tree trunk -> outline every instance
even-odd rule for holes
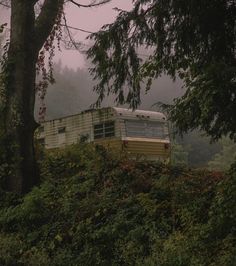
[[[37,125],[34,119],[35,87],[35,78],[36,72],[35,67],[38,54],[35,49],[34,30],[35,17],[34,16],[34,5],[29,1],[13,0],[11,6],[12,10],[11,17],[11,32],[6,69],[5,95],[6,101],[4,113],[4,134],[8,142],[5,149],[8,161],[11,165],[11,170],[10,174],[6,179],[6,188],[17,193],[26,193],[37,181],[37,171],[36,162],[34,154],[34,146],[33,141],[34,131]]]
[[[37,124],[34,119],[35,90],[36,64],[39,52],[52,31],[54,25],[59,22],[63,7],[64,0],[44,0],[40,13],[35,20],[34,5],[40,0],[11,0],[11,30],[10,43],[7,56],[8,56],[4,67],[3,90],[0,88],[0,145],[0,163],[4,163],[0,167],[0,180],[2,184],[2,172],[5,172],[4,184],[6,189],[20,194],[28,192],[38,181],[38,173],[34,150],[34,134]]]

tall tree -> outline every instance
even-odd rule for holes
[[[116,94],[118,103],[128,103],[134,108],[140,104],[140,98],[141,82],[146,81],[149,90],[152,78],[157,78],[164,72],[174,79],[177,75],[183,80],[186,90],[183,96],[175,100],[174,105],[169,108],[170,117],[181,133],[198,128],[202,129],[215,140],[228,133],[231,138],[236,139],[236,57],[235,43],[236,27],[235,21],[236,15],[236,2],[232,0],[154,0],[133,0],[134,8],[130,11],[120,11],[115,22],[105,26],[98,32],[89,36],[94,42],[93,46],[88,52],[88,56],[95,65],[91,70],[94,78],[100,80],[95,88],[99,94],[98,105],[108,92]],[[151,56],[146,59],[139,55],[138,46],[142,46],[150,50]]]
[[[60,21],[65,3],[70,2],[79,7],[90,7],[109,2],[110,0],[91,1],[91,4],[85,5],[81,5],[77,1],[69,0],[12,0],[3,2],[5,6],[9,5],[11,9],[10,32],[10,39],[9,46],[3,68],[3,84],[0,95],[1,121],[1,143],[0,151],[5,153],[1,157],[1,172],[3,171],[5,175],[5,185],[7,189],[19,193],[23,193],[29,191],[33,185],[37,183],[37,170],[34,152],[33,136],[37,125],[34,119],[36,63],[42,64],[44,54],[39,52],[43,47],[48,51],[56,35],[56,31]]]
[[[37,177],[36,164],[34,156],[33,140],[34,132],[37,126],[34,117],[35,85],[36,69],[36,64],[39,52],[51,32],[56,21],[63,7],[63,0],[56,0],[54,1],[46,0],[38,17],[35,20],[35,14],[34,7],[37,1],[33,0],[29,1],[25,1],[11,0],[11,23],[10,41],[7,56],[7,60],[4,67],[4,96],[2,96],[2,129],[5,140],[5,145],[4,150],[6,154],[6,159],[11,168],[11,172],[6,181],[7,188],[20,193],[24,191],[28,191],[36,181]]]

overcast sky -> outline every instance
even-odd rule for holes
[[[104,6],[93,8],[79,8],[71,4],[67,6],[65,11],[67,19],[68,25],[79,28],[89,31],[93,32],[97,31],[105,24],[110,23],[115,20],[118,13],[113,10],[116,6],[120,9],[126,10],[130,10],[132,7],[132,0],[112,0],[111,3],[103,5]],[[148,107],[159,100],[158,94],[162,91],[173,91],[172,99],[173,98],[179,95],[179,89],[182,85],[178,83],[180,82],[174,83],[167,77],[163,77],[158,80],[158,83],[155,83],[155,89],[150,91],[147,96],[143,97],[145,99],[144,101]],[[57,51],[56,56],[54,61],[58,61],[61,60],[62,64],[74,69],[78,68],[78,67],[82,68],[86,67],[86,61],[83,55],[77,51],[71,50],[64,50],[63,48],[62,52]],[[9,20],[9,10],[0,7],[0,24],[1,24]],[[88,34],[86,34],[80,31],[73,31],[73,35],[76,40],[80,42],[85,42],[89,43],[85,39]],[[84,4],[88,3],[88,0],[79,0],[80,4]]]
[[[72,4],[68,4],[65,11],[67,21],[68,25],[78,28],[93,32],[98,31],[104,24],[111,23],[115,18],[117,16],[117,12],[113,10],[116,6],[117,7],[124,10],[130,10],[132,6],[132,0],[113,0],[108,4],[106,4],[99,7],[89,8],[79,8]],[[61,60],[63,64],[71,68],[84,67],[86,63],[83,55],[76,51],[68,50],[63,49],[62,52],[57,51],[56,56],[56,61]],[[9,10],[0,6],[0,24],[7,22],[9,23]],[[77,41],[84,42],[89,42],[84,39],[89,35],[80,31],[76,31],[72,30],[72,34]],[[80,0],[76,2],[83,4],[87,4],[92,1],[84,0]]]
[[[82,28],[82,29],[93,32],[97,31],[105,24],[110,23],[115,20],[116,15],[117,17],[117,11],[113,10],[116,6],[121,9],[127,10],[131,9],[132,5],[132,0],[112,0],[111,3],[99,7],[93,8],[78,8],[72,4],[69,5],[65,11],[68,22],[68,24],[74,27]],[[79,66],[80,67],[85,65],[84,56],[76,52],[67,50],[57,54],[57,58],[61,58],[62,62],[70,67],[75,68]],[[80,31],[73,31],[73,35],[75,39],[79,41],[89,43],[84,39],[89,35]],[[87,0],[81,1],[79,2],[86,4]]]

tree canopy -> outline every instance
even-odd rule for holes
[[[219,139],[222,135],[228,135],[236,140],[236,76],[235,29],[236,5],[234,0],[194,0],[190,1],[178,0],[160,0],[156,1],[150,0],[133,0],[133,7],[131,11],[118,10],[119,13],[114,23],[105,26],[98,32],[89,36],[94,41],[94,45],[88,51],[88,56],[95,66],[90,71],[98,81],[95,90],[99,93],[98,104],[103,100],[106,94],[113,93],[117,95],[117,103],[129,103],[131,107],[136,108],[141,102],[140,97],[141,83],[146,81],[146,89],[150,89],[151,79],[159,77],[164,73],[169,75],[174,79],[178,76],[183,80],[186,91],[183,96],[175,100],[174,105],[168,107],[169,115],[181,133],[198,128],[202,129],[215,140]],[[146,58],[139,54],[137,48],[141,46],[145,47],[151,55]]]

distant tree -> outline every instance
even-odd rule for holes
[[[219,153],[215,154],[215,155],[212,159],[208,164],[209,168],[213,170],[220,170],[225,171],[229,169],[231,165],[235,162],[236,158],[236,144],[228,138],[223,138],[221,141],[222,145],[222,149]]]
[[[213,158],[215,154],[219,153],[222,149],[222,145],[220,141],[216,143],[210,143],[210,138],[205,136],[200,132],[195,130],[195,131],[183,135],[183,137],[176,136],[176,140],[178,144],[182,145],[183,149],[188,153],[188,165],[191,167],[207,167],[208,162]]]
[[[90,108],[90,105],[96,101],[96,95],[93,91],[93,87],[94,83],[91,78],[88,72],[84,69],[79,68],[75,70],[67,67],[63,67],[60,62],[54,64],[54,73],[55,83],[48,86],[46,95],[44,101],[46,109],[45,119],[53,119],[74,114],[86,109]],[[36,101],[35,116],[37,120],[40,107],[40,102],[37,96]]]
[[[160,76],[164,73],[170,75],[173,79],[178,76],[182,79],[186,90],[183,96],[175,100],[174,105],[169,108],[169,116],[181,133],[198,128],[202,129],[215,140],[219,139],[222,135],[227,135],[236,140],[236,72],[235,31],[236,2],[232,0],[195,0],[191,1],[185,0],[164,0],[141,0],[133,2],[134,8],[130,11],[120,11],[115,22],[105,26],[98,32],[89,36],[95,43],[88,51],[88,56],[95,65],[90,71],[99,81],[95,88],[99,94],[98,105],[108,93],[114,93],[117,97],[117,102],[130,104],[135,109],[140,103],[141,82],[147,81],[147,91],[150,87],[151,80]],[[146,59],[137,52],[140,45],[153,53]]]
[[[53,74],[55,81],[53,84],[49,84],[43,103],[46,108],[46,112],[42,118],[47,120],[74,114],[86,109],[91,108],[97,99],[97,93],[92,90],[95,83],[92,78],[87,69],[81,68],[74,69],[62,66],[60,63],[54,63]],[[142,99],[141,109],[156,110],[155,100],[158,96],[159,101],[167,103],[173,102],[173,98],[182,95],[180,82],[174,82],[166,76],[163,76],[159,79],[153,81],[152,86],[153,90],[150,93],[141,95]],[[39,111],[42,106],[40,98],[36,96],[36,101],[35,116],[37,121],[39,121]],[[112,94],[110,97],[106,97],[102,103],[102,106],[110,106],[114,104],[114,97]]]
[[[173,165],[180,166],[184,166],[188,165],[188,152],[185,150],[184,150],[183,146],[179,144],[174,141],[172,142],[171,159],[171,164]]]
[[[0,164],[11,166],[5,168],[3,176],[6,188],[17,193],[23,193],[29,191],[33,185],[37,183],[37,168],[35,160],[33,139],[35,130],[37,126],[34,117],[35,94],[36,90],[35,83],[36,72],[37,68],[42,70],[44,74],[44,80],[39,84],[43,95],[46,80],[52,81],[51,72],[45,74],[44,58],[46,52],[49,52],[49,65],[51,68],[51,60],[54,53],[54,40],[61,37],[60,25],[61,19],[64,15],[63,10],[66,3],[71,3],[78,7],[92,7],[109,2],[111,0],[104,0],[90,1],[88,4],[84,5],[75,0],[15,0],[7,1],[3,0],[0,4],[11,8],[10,33],[10,37],[9,46],[3,66],[3,87],[0,94],[0,120],[1,144],[0,149],[1,153],[4,151]]]

